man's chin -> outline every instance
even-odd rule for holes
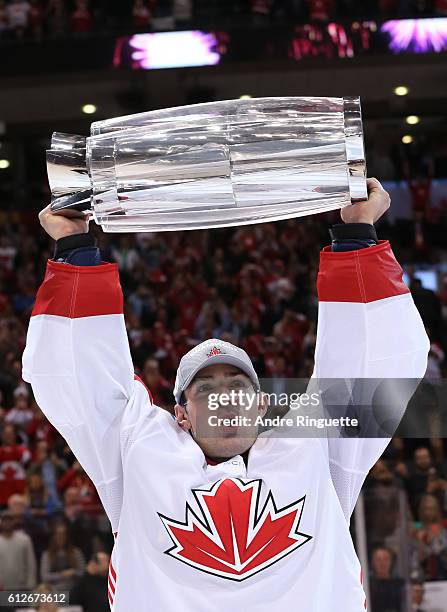
[[[241,438],[236,435],[230,436],[226,435],[212,440],[208,440],[206,444],[199,444],[206,455],[210,457],[228,458],[229,459],[237,455],[240,455],[249,449],[255,441],[255,438]]]

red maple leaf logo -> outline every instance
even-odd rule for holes
[[[222,350],[219,348],[215,346],[209,351],[211,352],[207,353],[207,357],[211,357],[217,355],[222,354]]]
[[[283,508],[277,509],[273,495],[269,492],[263,508],[259,509],[260,496],[262,480],[255,480],[247,482],[234,478],[228,478],[215,482],[209,490],[193,489],[193,493],[203,517],[198,516],[187,502],[184,522],[174,520],[158,513],[173,542],[172,548],[168,549],[165,553],[191,566],[223,578],[241,581],[266,568],[294,551],[313,537],[298,531],[305,501],[305,496]]]

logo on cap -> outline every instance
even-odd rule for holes
[[[222,350],[218,347],[214,346],[213,347],[208,354],[207,352],[207,357],[210,357],[222,354]]]

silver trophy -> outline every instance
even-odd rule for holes
[[[91,124],[91,137],[54,133],[47,157],[48,176],[52,194],[52,211],[66,215],[80,215],[89,212],[105,232],[152,232],[210,228],[241,225],[298,217],[333,210],[367,199],[366,170],[360,100],[355,98],[284,97],[234,100],[172,108],[111,119]]]

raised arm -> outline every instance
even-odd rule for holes
[[[381,389],[386,389],[382,398],[390,405],[382,410],[381,418],[386,420],[388,409],[390,422],[397,424],[419,379],[425,375],[429,343],[422,321],[407,287],[402,280],[402,270],[395,257],[387,240],[366,248],[335,252],[329,246],[321,254],[318,281],[319,313],[313,385],[318,380],[327,389],[333,386],[334,392],[327,394],[342,402],[363,396],[363,401],[353,410],[369,410],[368,417],[377,418],[371,408]],[[349,518],[366,475],[389,443],[389,438],[377,428],[377,437],[336,438],[328,437],[327,444],[331,473],[345,516]],[[368,182],[370,193],[370,201],[349,207],[343,211],[345,222],[374,223],[389,206],[389,197],[378,182],[373,179]],[[370,421],[369,425],[381,425]]]
[[[95,484],[114,531],[117,529],[122,498],[122,472],[120,446],[120,427],[123,414],[136,391],[136,386],[123,314],[123,298],[116,264],[78,265],[67,263],[56,253],[57,261],[49,260],[43,282],[38,291],[29,327],[23,361],[23,378],[31,383],[37,403],[49,420],[65,438],[84,469]],[[87,222],[56,217],[46,208],[39,217],[45,230],[58,241],[58,248],[76,244],[87,241]],[[73,249],[71,260],[76,260],[78,249]]]

